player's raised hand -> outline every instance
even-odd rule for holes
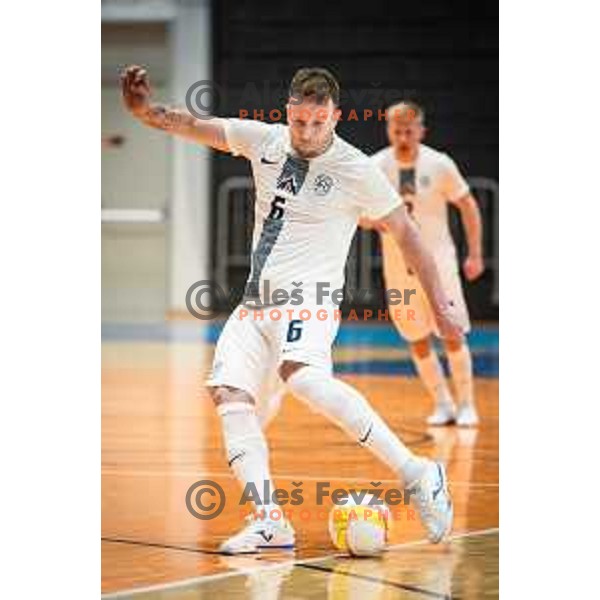
[[[150,102],[151,90],[147,71],[142,66],[132,65],[122,71],[121,76],[121,85],[123,101],[127,109],[136,116],[142,116],[148,109]]]
[[[437,309],[435,312],[435,317],[440,336],[444,339],[461,339],[464,333],[463,328],[460,324],[456,310],[452,303],[448,303],[445,307]]]
[[[466,277],[468,281],[472,281],[480,277],[483,272],[485,268],[481,256],[468,256],[463,264],[463,270]]]

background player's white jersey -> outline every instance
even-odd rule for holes
[[[366,155],[337,136],[328,150],[320,156],[308,160],[297,157],[292,151],[288,127],[280,124],[273,125],[251,120],[225,119],[224,123],[228,144],[233,154],[247,157],[251,162],[256,189],[255,222],[253,235],[251,272],[246,285],[245,299],[256,298],[269,305],[273,299],[264,297],[264,282],[268,281],[271,295],[276,288],[287,290],[290,295],[294,289],[302,289],[302,298],[314,297],[317,281],[330,283],[329,292],[343,287],[346,258],[360,215],[376,220],[388,214],[402,203],[400,196]]]
[[[395,189],[401,193],[409,212],[419,226],[420,232],[428,248],[433,254],[440,270],[457,269],[456,253],[448,223],[448,202],[455,201],[469,193],[469,187],[451,158],[445,154],[425,145],[421,144],[414,164],[406,165],[399,163],[396,158],[392,147],[387,147],[373,155],[371,159],[385,174]]]

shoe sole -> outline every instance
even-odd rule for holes
[[[267,550],[291,550],[295,548],[295,544],[290,544],[288,545],[281,545],[275,546],[271,545],[267,546],[258,546],[253,549],[234,551],[219,549],[217,553],[228,556],[245,555],[256,554],[262,551]]]

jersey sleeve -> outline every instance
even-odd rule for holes
[[[250,120],[234,118],[223,119],[225,130],[225,136],[231,152],[235,156],[240,155],[249,159],[253,159],[259,151],[262,144],[270,130],[270,125],[256,120]]]
[[[470,192],[468,184],[463,177],[454,161],[449,156],[445,155],[442,168],[443,186],[448,201],[455,202]]]
[[[361,217],[365,217],[371,220],[378,220],[384,217],[390,213],[395,209],[402,205],[402,199],[400,195],[394,188],[380,168],[376,165],[375,161],[370,160],[361,180],[360,188],[358,191],[359,205]]]

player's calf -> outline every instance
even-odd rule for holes
[[[227,386],[220,386],[209,389],[221,419],[228,464],[243,487],[253,483],[259,494],[264,488],[264,482],[269,481],[269,489],[276,489],[270,476],[268,449],[252,396],[243,390]],[[251,518],[246,526],[238,533],[224,541],[220,547],[220,551],[227,554],[253,553],[265,548],[289,548],[294,546],[295,540],[294,531],[286,520],[274,521],[269,517],[273,505],[270,498],[262,498],[262,504],[256,508],[264,512],[265,518]]]
[[[341,380],[332,376],[327,370],[305,365],[300,368],[289,367],[290,376],[287,370],[283,369],[282,376],[288,374],[287,383],[291,392],[306,403],[314,410],[326,416],[343,429],[361,445],[369,448],[380,459],[407,481],[414,481],[424,472],[424,461],[416,456],[400,441],[383,420],[372,408],[364,397],[355,389]]]
[[[431,346],[429,338],[410,343],[413,360],[420,378],[434,402],[435,408],[433,414],[428,417],[427,424],[435,426],[440,426],[453,424],[455,416],[455,407],[437,353]]]
[[[470,427],[478,425],[478,418],[475,405],[472,366],[472,357],[468,346],[465,340],[445,340],[445,344],[448,360],[456,394],[458,407],[456,419],[456,423],[460,426]]]

